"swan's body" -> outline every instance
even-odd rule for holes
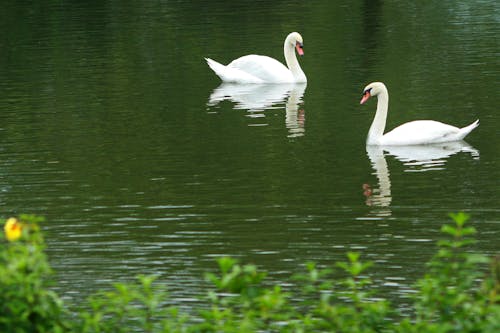
[[[374,82],[366,86],[363,92],[363,97],[359,104],[365,103],[371,96],[378,96],[377,110],[368,134],[367,141],[367,145],[412,145],[429,144],[456,141],[461,140],[480,124],[478,119],[468,126],[461,128],[431,120],[419,120],[406,123],[399,126],[387,133],[383,134],[385,128],[388,109],[388,102],[389,98],[387,89],[383,83],[379,82]]]
[[[296,32],[292,32],[287,37],[284,44],[284,54],[287,67],[277,60],[267,56],[257,55],[249,55],[243,56],[234,60],[226,66],[219,63],[209,58],[205,58],[209,66],[224,82],[243,83],[303,83],[308,81],[297,60],[294,49],[296,49],[299,55],[303,55],[303,41],[301,35]]]

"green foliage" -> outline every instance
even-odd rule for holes
[[[328,269],[318,270],[316,265],[310,263],[306,265],[308,273],[304,275],[297,275],[296,279],[303,282],[305,292],[310,295],[314,295],[313,300],[301,305],[301,309],[307,306],[306,311],[301,314],[303,326],[301,331],[355,332],[376,332],[387,324],[386,318],[390,311],[388,301],[373,299],[374,291],[370,289],[372,282],[368,277],[362,274],[373,264],[369,262],[360,262],[360,253],[354,252],[347,252],[347,262],[340,262],[336,265],[346,277],[334,280],[335,271]]]
[[[256,266],[252,265],[241,266],[233,258],[222,258],[218,260],[221,276],[210,273],[205,276],[217,289],[209,291],[208,298],[211,304],[210,309],[199,312],[205,322],[195,326],[195,330],[206,332],[255,332],[261,330],[273,328],[290,319],[290,315],[293,311],[288,302],[288,295],[282,292],[281,287],[266,288],[261,284],[266,274],[257,271]]]
[[[49,266],[44,251],[45,247],[42,235],[39,231],[38,223],[43,222],[41,218],[29,215],[22,215],[18,220],[23,225],[21,238],[15,241],[7,241],[1,232],[0,241],[0,332],[61,332],[66,329],[62,319],[63,305],[60,299],[49,287],[51,282],[52,272]]]
[[[98,332],[130,332],[131,328],[133,327],[142,332],[183,332],[182,325],[184,319],[179,314],[176,308],[164,306],[163,302],[168,298],[165,289],[152,285],[156,278],[155,276],[145,276],[141,275],[137,277],[137,283],[115,283],[112,291],[102,291],[90,297],[89,300],[91,310],[87,311],[82,311],[80,314],[81,321],[77,331],[85,333]]]
[[[306,263],[304,273],[293,276],[295,289],[286,291],[281,286],[265,280],[266,274],[253,265],[241,265],[237,260],[226,257],[217,260],[219,273],[206,273],[206,279],[211,285],[202,306],[188,315],[169,305],[167,292],[158,282],[156,276],[138,276],[135,281],[128,283],[115,283],[110,290],[98,292],[90,297],[83,310],[70,312],[54,292],[50,291],[51,271],[44,253],[44,241],[38,226],[42,220],[34,216],[21,216],[22,234],[16,229],[6,238],[0,238],[0,332],[82,332],[86,333],[111,332],[303,332],[500,332],[500,256],[489,259],[468,249],[474,242],[475,229],[465,225],[469,218],[465,213],[449,214],[455,224],[443,226],[441,230],[448,237],[438,242],[438,251],[428,264],[428,272],[415,284],[414,307],[412,317],[401,317],[388,301],[379,297],[366,271],[372,266],[372,262],[362,262],[360,253],[348,252],[346,261],[338,263],[332,268],[320,268],[314,263]]]
[[[439,249],[437,253],[428,264],[428,273],[416,283],[417,291],[415,299],[415,323],[414,327],[416,332],[500,332],[500,299],[497,294],[500,287],[500,281],[497,273],[500,268],[498,261],[491,260],[491,274],[485,276],[480,266],[487,264],[490,260],[483,255],[467,252],[466,248],[476,242],[470,237],[477,232],[473,227],[464,227],[469,217],[466,213],[450,214],[456,225],[445,225],[440,230],[451,238],[438,241]],[[408,331],[408,322],[404,322],[404,331]]]

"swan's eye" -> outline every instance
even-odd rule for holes
[[[364,95],[368,93],[368,94],[372,94],[371,93],[372,88],[368,88],[370,89],[365,90],[363,94]]]

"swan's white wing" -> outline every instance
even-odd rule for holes
[[[386,145],[403,145],[426,144],[446,142],[457,140],[460,132],[460,129],[454,126],[431,120],[419,120],[406,123],[399,126],[384,135],[381,139],[381,144]]]
[[[216,74],[216,75],[220,77],[222,81],[226,82],[241,83],[263,83],[262,80],[254,76],[239,69],[228,66],[223,65],[209,58],[205,58],[209,66]]]
[[[268,56],[256,55],[247,55],[234,60],[226,67],[240,71],[257,78],[263,82],[272,83],[279,83],[294,82],[293,76],[290,70],[280,62]]]

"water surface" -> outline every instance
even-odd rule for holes
[[[449,212],[464,210],[472,215],[472,224],[479,230],[476,250],[491,254],[499,253],[499,117],[496,93],[499,82],[499,7],[495,1],[478,1],[473,4],[444,1],[426,4],[372,1],[306,3],[301,1],[273,2],[184,2],[178,1],[119,4],[115,2],[83,3],[49,1],[36,5],[20,3],[6,5],[0,16],[0,200],[3,217],[21,213],[43,214],[51,264],[58,272],[59,289],[66,298],[82,298],[82,289],[91,292],[108,285],[109,281],[128,280],[138,273],[159,274],[179,303],[187,306],[201,294],[202,271],[215,269],[214,258],[228,254],[273,271],[271,277],[282,281],[311,259],[325,266],[344,258],[346,250],[362,251],[363,258],[377,262],[371,277],[394,297],[404,296],[422,273]],[[391,95],[387,129],[415,119],[433,119],[463,127],[478,118],[482,123],[464,142],[439,146],[396,149],[369,149],[364,143],[376,106],[374,101],[359,106],[363,86],[374,80],[385,81]],[[282,41],[290,31],[302,32],[306,55],[299,60],[309,80],[306,86],[223,86],[202,59],[207,56],[224,63],[247,53],[265,54],[282,60]]]

